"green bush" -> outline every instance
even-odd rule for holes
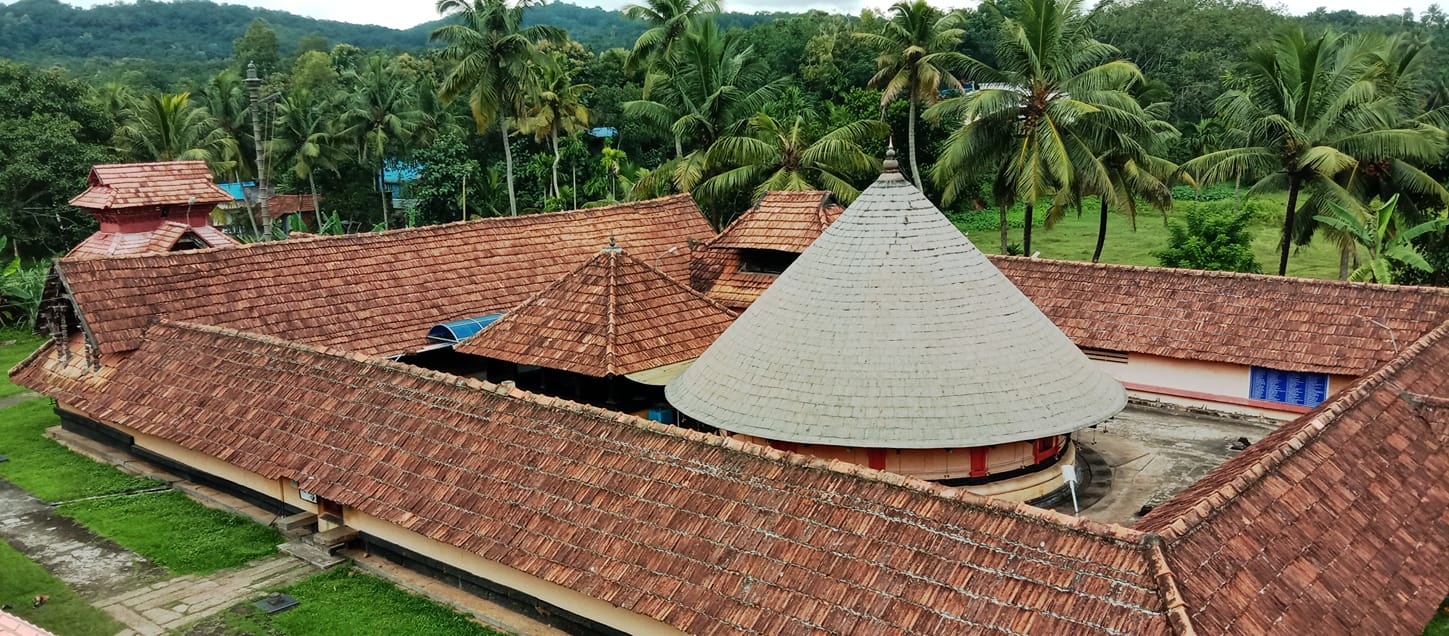
[[[1196,201],[1200,202],[1229,200],[1233,198],[1237,189],[1233,185],[1225,184],[1217,184],[1200,188],[1184,185],[1174,186],[1171,191],[1174,201]]]
[[[1252,234],[1248,229],[1253,219],[1260,211],[1255,203],[1245,202],[1236,209],[1229,200],[1192,206],[1185,213],[1186,224],[1171,225],[1168,248],[1152,253],[1164,267],[1257,273],[1261,271],[1252,251]]]
[[[947,218],[959,229],[964,232],[975,232],[1000,231],[1000,213],[998,208],[988,208],[980,210],[967,208],[950,211],[946,214]],[[1023,205],[1017,204],[1007,209],[1007,221],[1010,229],[1021,229],[1025,227],[1025,211]],[[1034,227],[1044,227],[1046,212],[1045,207],[1039,206],[1034,210],[1033,221]]]

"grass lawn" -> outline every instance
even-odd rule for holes
[[[284,634],[305,634],[309,636],[349,636],[357,634],[424,634],[440,636],[493,636],[501,633],[474,622],[463,614],[403,590],[384,580],[346,567],[340,567],[279,590],[298,599],[300,606],[271,616],[256,609],[249,603],[236,606],[229,611],[190,630],[189,634],[270,636]]]
[[[1169,236],[1159,211],[1144,206],[1138,210],[1137,231],[1133,232],[1128,216],[1114,210],[1109,214],[1108,229],[1102,257],[1103,262],[1120,264],[1158,266],[1159,262],[1151,253],[1166,247]],[[1090,261],[1095,244],[1098,225],[1098,211],[1095,199],[1089,199],[1080,218],[1070,209],[1063,220],[1050,229],[1038,226],[1033,231],[1033,251],[1040,251],[1043,258]],[[1277,249],[1281,228],[1281,216],[1286,204],[1286,195],[1265,195],[1258,200],[1276,215],[1276,219],[1259,219],[1253,226],[1255,234],[1253,250],[1263,273],[1276,274],[1278,260]],[[1317,237],[1309,246],[1291,248],[1288,275],[1308,278],[1336,279],[1338,272],[1338,251],[1327,241]],[[993,227],[990,231],[972,230],[968,235],[977,247],[987,253],[1000,253],[999,231]],[[1195,204],[1191,201],[1177,201],[1168,215],[1170,222],[1182,223],[1186,209]],[[1008,242],[1021,243],[1022,228],[1011,228]],[[998,211],[990,209],[979,213],[996,218]]]
[[[57,513],[74,519],[98,534],[109,538],[177,574],[206,573],[239,566],[258,558],[273,554],[283,538],[277,530],[240,516],[202,506],[177,490],[72,502],[57,507]]]
[[[54,633],[69,636],[109,636],[121,630],[124,626],[111,619],[107,614],[82,600],[63,582],[52,576],[41,567],[4,542],[0,540],[0,604],[11,606],[10,612]],[[36,595],[46,595],[50,597],[40,608],[34,608],[32,600]]]
[[[0,382],[0,398],[6,397],[21,393],[28,390],[9,381],[8,371],[31,353],[45,341],[45,337],[25,332],[9,330],[0,331],[0,371],[5,371],[5,377]]]
[[[0,477],[47,501],[64,501],[84,497],[124,492],[158,486],[160,482],[126,474],[110,465],[99,463],[69,450],[43,435],[44,429],[60,424],[48,399],[37,398],[25,401],[0,410],[0,454],[8,455],[9,461],[0,463]]]
[[[1424,636],[1449,636],[1449,597],[1446,597],[1434,617],[1425,628]]]

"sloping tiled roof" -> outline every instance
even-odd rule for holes
[[[718,248],[743,248],[766,249],[801,253],[845,210],[834,202],[832,193],[825,191],[771,191],[764,194],[757,204],[726,227],[707,247]]]
[[[303,212],[314,212],[313,196],[309,194],[282,194],[272,196],[267,199],[269,213],[274,217],[282,215]],[[316,197],[317,205],[323,201],[324,197]]]
[[[1161,533],[1167,539],[1167,560],[1175,570],[1195,625],[1200,633],[1361,634],[1419,633],[1449,591],[1449,322],[1409,346],[1389,365],[1355,383],[1335,400],[1270,434],[1143,518],[1136,527]]]
[[[51,632],[38,627],[19,617],[0,609],[0,635],[7,636],[52,636]]]
[[[162,322],[147,332],[141,347],[100,377],[76,373],[82,354],[64,365],[48,346],[11,372],[14,378],[100,420],[130,427],[273,479],[296,479],[301,487],[420,534],[691,633],[1073,633],[1162,634],[1181,616],[1173,581],[1151,541],[1132,530],[995,500],[912,479],[739,442],[400,364],[221,329]]]
[[[733,312],[618,248],[606,248],[564,277],[516,307],[477,334],[453,346],[454,351],[600,377],[629,374],[697,358],[735,320]]]
[[[712,231],[687,194],[650,201],[568,212],[488,219],[377,233],[295,239],[211,250],[96,260],[62,259],[58,267],[81,315],[104,353],[134,349],[147,324],[160,316],[284,336],[294,341],[332,346],[372,354],[400,354],[426,346],[425,333],[432,324],[506,310],[563,276],[613,238],[643,259],[712,235]],[[681,280],[688,274],[685,259],[664,259],[662,270]],[[275,276],[278,271],[308,272],[316,275]]]
[[[207,211],[212,206],[234,200],[231,195],[212,182],[212,177],[204,161],[172,161],[167,162],[120,164],[101,164],[93,167],[88,178],[90,187],[70,201],[71,205],[87,209],[106,210],[159,205],[193,205]]]
[[[236,239],[211,226],[192,226],[177,222],[164,222],[158,229],[148,232],[96,232],[66,254],[66,258],[81,259],[171,252],[188,231],[208,247],[219,247],[241,244]]]
[[[1020,292],[887,159],[885,172],[681,375],[665,387],[669,404],[699,422],[733,432],[787,442],[875,448],[938,448],[971,447],[1029,440],[1073,432],[1115,416],[1127,404],[1124,386],[1096,366]]]
[[[1377,285],[1244,274],[994,256],[992,262],[1079,346],[1119,350],[1185,359],[1265,366],[1284,370],[1359,375],[1382,365],[1408,344],[1449,318],[1449,290]]]

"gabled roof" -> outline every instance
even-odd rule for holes
[[[832,193],[827,191],[769,191],[764,194],[756,205],[735,220],[713,240],[707,244],[706,248],[766,249],[801,253],[845,210],[834,201]]]
[[[427,346],[428,327],[442,322],[503,311],[557,280],[592,255],[613,236],[644,259],[714,234],[687,194],[655,200],[568,212],[496,218],[376,233],[304,238],[208,250],[97,260],[62,259],[57,267],[82,319],[104,354],[134,349],[147,325],[162,316],[285,336],[299,342],[323,344],[370,354],[402,354]],[[662,271],[683,280],[688,266],[684,259],[664,258]],[[275,272],[309,272],[305,275],[278,276]]]
[[[1360,375],[1380,366],[1409,344],[1449,318],[1449,290],[1303,279],[1272,276],[994,256],[991,261],[1078,345],[1187,359],[1262,366],[1285,370]]]
[[[1123,386],[1095,366],[942,215],[888,160],[885,171],[690,368],[666,387],[667,399],[679,411],[707,425],[778,441],[880,448],[943,448],[991,445],[1068,433],[1100,422],[1118,413],[1127,402]]]
[[[49,345],[12,372],[17,380],[103,422],[125,426],[273,479],[295,479],[302,488],[435,540],[691,633],[1040,633],[1168,634],[1176,594],[1153,545],[1140,533],[842,463],[815,459],[396,363],[222,329],[162,322],[148,330],[138,349],[100,375],[74,371],[86,363],[78,352],[65,364]]]
[[[193,226],[177,222],[163,222],[157,230],[146,232],[96,232],[70,251],[65,258],[74,259],[97,258],[171,252],[181,239],[189,234],[206,247],[238,246],[241,242],[212,226]]]
[[[697,358],[734,321],[735,313],[618,248],[606,248],[564,277],[505,313],[503,317],[452,348],[458,352],[568,371],[596,377],[625,375]]]
[[[1181,576],[1177,579],[1199,633],[1277,633],[1286,634],[1419,633],[1449,592],[1449,395],[1449,322],[1404,348],[1390,363],[1352,385],[1335,399],[1262,439],[1144,517],[1136,527],[1164,535],[1168,562]]]
[[[0,634],[7,636],[53,636],[51,632],[43,629],[19,617],[0,609]]]
[[[267,199],[269,213],[274,217],[286,214],[305,212],[309,213],[315,210],[312,194],[282,194],[272,196]],[[318,196],[315,201],[320,205],[325,197]]]
[[[204,161],[172,161],[167,162],[95,165],[88,176],[89,188],[71,200],[70,205],[95,210],[109,210],[158,205],[194,205],[202,212],[218,204],[232,201],[233,197],[226,191],[213,183],[211,175]]]

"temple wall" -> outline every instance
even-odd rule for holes
[[[1194,361],[1135,353],[1130,353],[1125,363],[1094,360],[1094,364],[1124,384],[1131,397],[1169,405],[1280,420],[1290,420],[1308,411],[1313,407],[1280,403],[1250,398],[1251,371],[1249,366],[1229,363]],[[1329,396],[1355,380],[1354,376],[1330,375],[1328,381]]]

